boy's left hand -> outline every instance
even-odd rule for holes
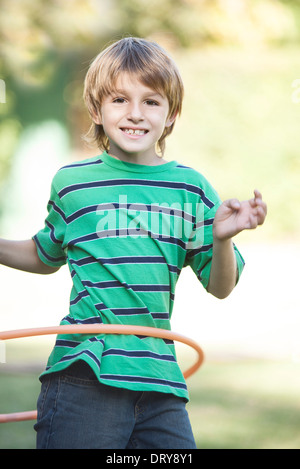
[[[225,240],[231,238],[240,232],[246,229],[254,229],[259,225],[263,225],[267,212],[267,208],[266,204],[262,199],[261,193],[256,189],[254,192],[254,198],[241,202],[236,199],[231,199],[224,201],[217,211],[215,217],[213,227],[213,232],[214,240]]]

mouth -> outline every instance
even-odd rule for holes
[[[148,130],[144,129],[125,128],[124,128],[121,128],[122,132],[123,132],[128,135],[133,136],[142,136],[147,134],[148,132]]]

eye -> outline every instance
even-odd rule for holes
[[[119,103],[121,104],[125,102],[125,99],[120,97],[113,98],[113,101],[111,102],[116,103],[118,104]]]
[[[153,100],[149,100],[151,99],[147,100],[146,99],[145,103],[150,106],[158,106],[159,104],[157,101]]]

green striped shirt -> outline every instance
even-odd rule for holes
[[[190,265],[204,287],[208,285],[212,254],[212,225],[215,213],[221,202],[216,192],[201,174],[174,161],[156,166],[147,166],[122,162],[105,153],[61,168],[53,178],[45,227],[34,236],[40,258],[46,264],[53,266],[68,264],[73,282],[70,298],[69,313],[61,320],[61,325],[80,324],[115,324],[140,325],[170,330],[170,321],[173,307],[176,283],[183,267]],[[80,358],[90,365],[100,382],[112,386],[143,391],[149,390],[175,394],[188,400],[188,392],[184,378],[176,360],[174,343],[169,340],[131,335],[104,334],[94,337],[79,334],[75,335],[58,335],[44,374],[62,370]],[[235,247],[239,275],[245,263]]]

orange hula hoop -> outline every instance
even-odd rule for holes
[[[142,326],[119,325],[105,324],[99,325],[65,325],[49,327],[35,328],[15,330],[0,332],[0,340],[5,340],[55,334],[94,334],[98,335],[103,334],[145,335],[144,336],[175,340],[191,347],[197,352],[197,360],[193,365],[183,372],[184,378],[187,378],[197,371],[202,364],[204,359],[204,354],[200,346],[193,340],[180,334],[168,330],[157,328]],[[0,423],[4,423],[29,420],[36,420],[37,416],[37,411],[29,411],[25,412],[21,412],[5,414],[0,414]]]

